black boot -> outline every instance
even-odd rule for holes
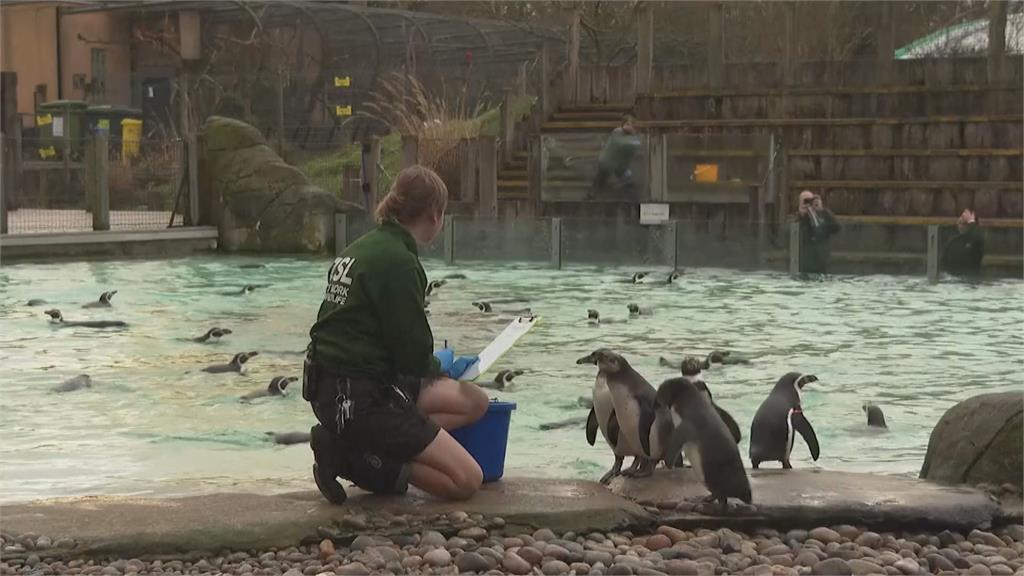
[[[311,428],[311,438],[310,442],[314,455],[313,476],[316,484],[321,493],[331,504],[340,505],[346,501],[347,495],[344,489],[338,480],[338,476],[347,476],[346,471],[342,463],[342,452],[339,439],[328,430],[318,423]]]

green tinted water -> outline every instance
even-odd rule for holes
[[[450,267],[428,260],[428,277],[464,272],[469,278],[451,281],[431,300],[432,322],[438,346],[444,338],[463,353],[479,349],[503,328],[507,317],[478,313],[470,301],[522,297],[542,320],[497,366],[527,370],[500,398],[519,403],[513,419],[506,474],[598,478],[612,461],[607,448],[587,446],[582,427],[540,432],[539,424],[585,414],[575,400],[590,391],[596,368],[576,365],[575,359],[602,345],[620,351],[654,386],[674,373],[658,365],[658,358],[725,348],[751,356],[750,364],[716,367],[704,374],[718,402],[732,413],[747,436],[753,413],[778,377],[791,370],[817,374],[821,381],[805,390],[806,413],[819,435],[823,456],[814,464],[801,443],[794,450],[794,466],[913,475],[919,470],[931,429],[942,413],[957,401],[979,393],[1020,389],[1024,354],[1022,284],[1013,280],[974,285],[952,282],[931,286],[919,278],[839,277],[823,283],[800,283],[778,274],[694,268],[673,285],[624,283],[632,268],[569,268],[558,272],[526,264],[464,263]],[[0,269],[0,364],[4,380],[0,403],[0,498],[6,501],[79,494],[171,495],[236,490],[259,492],[310,489],[311,453],[306,445],[283,447],[266,442],[265,431],[307,431],[314,418],[299,394],[242,404],[239,396],[265,387],[274,375],[299,375],[306,336],[323,292],[329,261],[289,258],[197,257],[189,259],[17,265]],[[28,298],[44,298],[70,318],[119,318],[131,324],[125,331],[50,327],[39,308],[24,306]],[[259,350],[246,376],[201,373],[198,369],[245,350]],[[654,309],[653,317],[599,326],[587,325],[585,309],[597,308],[605,318],[624,320],[631,300]],[[886,433],[867,430],[860,404],[872,400],[884,409],[890,428]],[[51,387],[81,372],[93,376],[94,388],[63,394],[51,393]],[[216,324],[235,331],[221,343],[203,345],[188,340]],[[118,289],[112,310],[79,308],[107,289]],[[248,283],[269,285],[248,296],[223,295]],[[264,262],[262,269],[242,269],[241,264]]]

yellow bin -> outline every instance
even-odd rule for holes
[[[142,130],[142,120],[125,118],[121,121],[122,133],[122,161],[126,163],[139,154],[139,148]]]
[[[697,164],[693,173],[693,179],[697,182],[718,182],[718,164]]]

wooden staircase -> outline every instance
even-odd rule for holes
[[[592,132],[603,135],[609,132],[621,123],[622,115],[631,111],[631,107],[626,105],[604,104],[581,104],[579,105],[563,105],[541,124],[541,137],[547,133],[568,132]],[[511,160],[502,164],[499,169],[497,185],[497,195],[499,200],[529,200],[529,179],[528,152],[523,149],[516,149],[513,154]],[[585,186],[584,182],[580,180],[572,185]]]

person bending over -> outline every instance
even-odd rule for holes
[[[975,214],[972,210],[964,209],[957,222],[958,228],[958,235],[950,239],[944,247],[942,255],[942,269],[951,274],[959,276],[979,276],[981,272],[981,264],[984,256],[985,238]]]
[[[311,430],[314,481],[325,498],[333,504],[342,504],[347,496],[338,478],[346,479],[370,492],[402,494],[410,483],[437,498],[457,500],[469,498],[482,486],[482,470],[472,456],[447,432],[480,419],[490,403],[485,392],[472,383],[456,381],[475,361],[477,357],[458,357],[448,348],[432,354],[433,336],[424,311],[426,277],[418,257],[417,244],[429,245],[441,230],[447,202],[447,187],[435,172],[418,164],[399,173],[391,190],[375,210],[379,226],[354,242],[334,261],[328,272],[326,293],[311,331],[304,370],[303,397],[310,402],[318,422]]]

